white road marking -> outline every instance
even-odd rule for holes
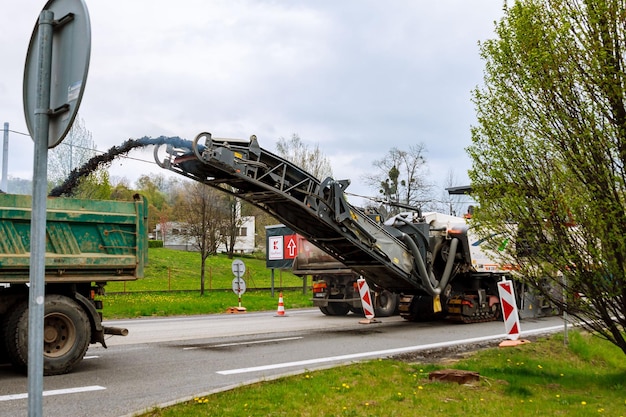
[[[261,344],[266,343],[270,343],[282,341],[295,340],[301,339],[304,337],[300,336],[301,337],[292,337],[272,339],[256,341],[238,342],[219,344],[216,345],[202,346],[186,347],[182,350],[192,350],[206,348],[226,347],[244,345]]]
[[[53,390],[43,391],[43,396],[49,396],[69,394],[101,390],[105,390],[107,388],[100,386],[95,385],[93,386],[88,386],[72,388]],[[19,394],[6,395],[0,396],[0,402],[4,401],[8,401],[28,398],[28,393],[23,393]]]
[[[488,336],[436,343],[383,350],[358,353],[335,356],[306,360],[243,368],[220,371],[215,372],[222,375],[229,375],[254,372],[277,369],[296,366],[302,366],[318,364],[337,361],[345,361],[370,357],[377,357],[394,355],[403,353],[431,349],[443,348],[463,344],[474,343],[498,339],[507,339],[507,334],[499,334],[501,335]],[[556,331],[564,328],[562,326],[553,326],[520,333],[523,335]]]
[[[90,355],[92,356],[84,356],[83,359],[96,359],[100,357],[101,356],[94,355]]]

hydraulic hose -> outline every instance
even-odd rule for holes
[[[458,238],[453,238],[450,243],[450,246],[448,256],[442,278],[439,284],[440,291],[444,290],[450,278],[459,241]]]
[[[426,269],[424,262],[417,246],[413,240],[408,234],[402,233],[401,236],[402,241],[406,244],[413,255],[418,270],[418,274],[420,278],[422,284],[430,295],[434,297],[438,296],[441,292],[441,288],[435,288],[432,283],[429,274]]]

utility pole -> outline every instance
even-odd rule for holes
[[[3,153],[2,162],[2,178],[0,184],[0,189],[6,193],[8,190],[8,157],[9,135],[9,123],[5,121],[4,126]]]

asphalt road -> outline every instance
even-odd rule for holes
[[[275,313],[255,313],[115,321],[105,325],[129,328],[130,334],[126,337],[115,336],[107,340],[108,349],[91,346],[85,358],[71,374],[44,378],[44,416],[95,416],[110,417],[129,416],[158,405],[168,404],[254,382],[369,358],[387,357],[410,352],[427,352],[445,347],[478,343],[497,345],[504,337],[504,325],[500,322],[463,325],[440,322],[418,323],[407,322],[398,317],[380,319],[380,323],[360,325],[358,316],[326,317],[316,309],[288,311],[285,317],[277,317]],[[0,367],[0,417],[27,415],[27,378],[14,372],[10,367]],[[563,323],[559,317],[522,321],[522,337],[532,334],[562,331]]]

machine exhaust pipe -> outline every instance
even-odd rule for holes
[[[103,327],[104,333],[104,334],[113,335],[123,336],[127,336],[129,332],[128,329],[115,327]]]

